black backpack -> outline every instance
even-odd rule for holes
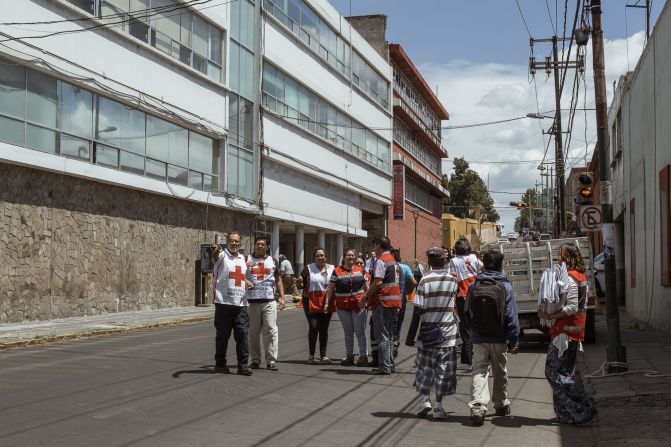
[[[483,336],[497,337],[505,335],[504,321],[505,315],[505,306],[506,292],[503,283],[494,279],[486,278],[478,281],[471,286],[469,297],[470,303],[469,322],[471,328]]]

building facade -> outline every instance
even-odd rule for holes
[[[439,246],[443,244],[442,201],[449,194],[442,183],[442,159],[447,157],[447,152],[442,145],[442,121],[450,118],[448,113],[401,45],[386,43],[386,15],[352,17],[347,18],[389,62],[393,71],[393,143],[392,152],[393,168],[392,190],[393,194],[392,203],[387,212],[387,233],[394,246],[400,249],[402,260],[420,259],[426,261],[425,251],[432,246]]]
[[[628,313],[648,324],[664,330],[671,330],[671,204],[670,200],[671,154],[668,143],[671,139],[671,130],[666,112],[671,110],[671,88],[668,80],[671,75],[671,58],[667,50],[671,42],[671,5],[667,2],[659,16],[652,34],[634,71],[620,78],[609,113],[610,149],[607,161],[613,171],[613,212],[615,227],[611,240],[615,250],[617,271]]]

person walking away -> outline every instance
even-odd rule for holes
[[[457,298],[457,307],[458,315],[460,320],[459,327],[460,334],[463,341],[461,348],[461,364],[472,365],[472,346],[469,332],[464,314],[464,300],[467,295],[469,286],[474,282],[476,277],[482,269],[482,263],[475,254],[471,254],[471,247],[468,239],[461,237],[455,243],[455,255],[449,262],[448,269],[451,274],[456,277],[459,285],[459,295]]]
[[[250,368],[259,369],[261,361],[261,338],[263,338],[266,365],[268,370],[277,371],[278,342],[277,309],[278,304],[275,300],[275,289],[279,292],[279,307],[284,309],[285,301],[282,279],[274,259],[268,253],[269,239],[265,236],[257,236],[254,242],[254,253],[247,258],[247,278],[251,283],[253,287],[248,293],[250,325],[249,333],[251,361]]]
[[[302,299],[303,307],[309,326],[308,336],[309,350],[308,364],[315,364],[315,353],[317,340],[319,339],[320,355],[320,363],[325,364],[332,363],[326,354],[328,341],[328,330],[334,309],[333,302],[329,302],[327,292],[334,266],[327,263],[325,249],[318,247],[313,251],[314,262],[304,267],[301,273]]]
[[[299,294],[296,285],[296,281],[294,275],[294,271],[291,263],[284,254],[279,254],[280,267],[280,271],[282,280],[284,295],[286,296],[288,293],[292,298],[292,302],[298,302],[299,298]]]
[[[558,252],[558,262],[565,263],[568,271],[568,281],[566,299],[566,303],[561,310],[548,314],[539,309],[538,317],[547,320],[554,320],[550,329],[551,341],[546,359],[545,374],[553,392],[553,404],[556,417],[552,421],[564,424],[584,424],[595,418],[598,413],[591,400],[584,390],[575,380],[575,367],[577,352],[582,350],[586,320],[587,278],[584,274],[585,270],[585,264],[579,249],[575,244],[562,244]]]
[[[353,249],[347,249],[345,253],[342,265],[335,268],[330,280],[330,284],[328,292],[330,302],[334,300],[339,319],[343,328],[346,348],[345,356],[340,362],[342,366],[351,366],[355,365],[354,346],[355,333],[358,342],[359,354],[356,366],[366,366],[368,362],[366,327],[368,312],[366,308],[360,309],[359,304],[368,288],[368,285],[363,267],[355,264],[357,252]]]
[[[233,231],[228,234],[226,240],[226,247],[222,251],[218,246],[214,251],[214,255],[217,260],[213,268],[212,290],[215,307],[214,325],[216,330],[215,347],[215,371],[223,373],[230,373],[227,363],[227,348],[229,339],[232,331],[236,343],[237,365],[237,371],[239,375],[249,376],[253,373],[248,366],[248,331],[250,322],[247,310],[248,304],[245,290],[253,285],[246,278],[247,266],[244,256],[238,252],[242,238],[238,232]]]
[[[373,281],[363,300],[359,301],[361,309],[368,303],[373,313],[373,322],[374,338],[378,344],[378,366],[370,372],[374,375],[389,375],[395,371],[392,348],[393,344],[394,324],[395,318],[401,307],[401,294],[399,284],[400,269],[390,252],[391,248],[390,240],[386,237],[381,237],[376,244],[376,254],[380,258],[374,263]]]
[[[456,279],[445,268],[445,257],[441,247],[433,247],[426,252],[431,269],[421,279],[415,292],[413,316],[406,340],[406,346],[417,346],[415,381],[416,391],[420,394],[419,416],[423,417],[433,410],[433,419],[444,420],[448,417],[442,405],[443,397],[456,393],[456,347],[460,342],[455,306],[455,302],[458,286]],[[430,393],[433,387],[435,391],[435,407],[431,404]],[[416,329],[419,329],[419,340],[415,342]]]
[[[488,381],[490,368],[493,376],[493,391],[492,396],[496,416],[510,415],[510,402],[507,397],[508,380],[507,371],[507,351],[516,354],[519,349],[519,339],[520,329],[513,289],[512,285],[502,273],[504,254],[496,250],[488,250],[483,255],[484,270],[471,285],[465,302],[464,313],[468,321],[473,349],[473,361],[470,409],[471,420],[474,425],[483,425],[490,398]]]
[[[366,261],[365,266],[365,271],[368,273],[373,274],[373,270],[372,269],[374,266],[377,260],[377,254],[375,251],[371,251]]]
[[[409,294],[413,291],[417,284],[412,271],[406,264],[401,263],[400,249],[392,249],[391,252],[395,260],[399,267],[400,274],[399,279],[399,284],[401,292],[402,301],[400,310],[396,318],[394,325],[394,339],[393,356],[397,357],[400,344],[400,337],[402,325],[404,318]]]

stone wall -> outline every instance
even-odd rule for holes
[[[195,263],[199,256],[199,244],[213,242],[216,234],[224,235],[235,228],[243,235],[243,245],[249,246],[249,239],[254,223],[254,216],[174,198],[167,197],[12,165],[0,164],[0,323],[88,315],[111,312],[195,305]]]

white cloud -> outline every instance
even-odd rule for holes
[[[461,59],[444,64],[425,64],[419,68],[430,85],[438,86],[439,97],[450,113],[450,120],[443,125],[452,126],[493,121],[524,116],[531,112],[537,112],[536,92],[529,76],[526,63],[517,65],[493,64],[476,64]],[[541,127],[546,131],[552,123],[551,119],[538,120],[524,119],[495,125],[443,131],[443,142],[451,158],[464,157],[486,182],[489,175],[490,191],[522,192],[535,186],[536,181],[540,181],[537,163],[499,164],[490,163],[482,164],[477,161],[499,162],[508,161],[539,160],[543,158],[548,137],[541,134]],[[627,39],[605,41],[605,54],[608,99],[613,96],[613,82],[628,70],[633,70],[642,51],[645,37],[643,32],[638,32]],[[582,111],[576,111],[567,169],[572,165],[581,166],[590,159],[595,141],[595,112],[587,112],[587,125]],[[538,96],[538,109],[542,112],[553,111],[555,107],[553,78],[546,79],[543,70],[536,73]],[[594,108],[594,98],[591,50],[591,41],[587,48],[585,77],[587,92],[586,103],[584,99],[584,86],[580,85],[577,108]],[[569,69],[562,99],[562,109],[568,109],[572,92],[574,71]],[[507,229],[511,229],[517,212],[500,208],[501,221]],[[509,201],[519,199],[515,195],[493,194],[496,205],[506,206]],[[563,130],[568,128],[568,110],[562,112]],[[550,142],[547,159],[554,160],[554,142]],[[449,162],[444,164],[444,170],[449,173],[452,166]],[[571,57],[575,58],[575,46]]]

